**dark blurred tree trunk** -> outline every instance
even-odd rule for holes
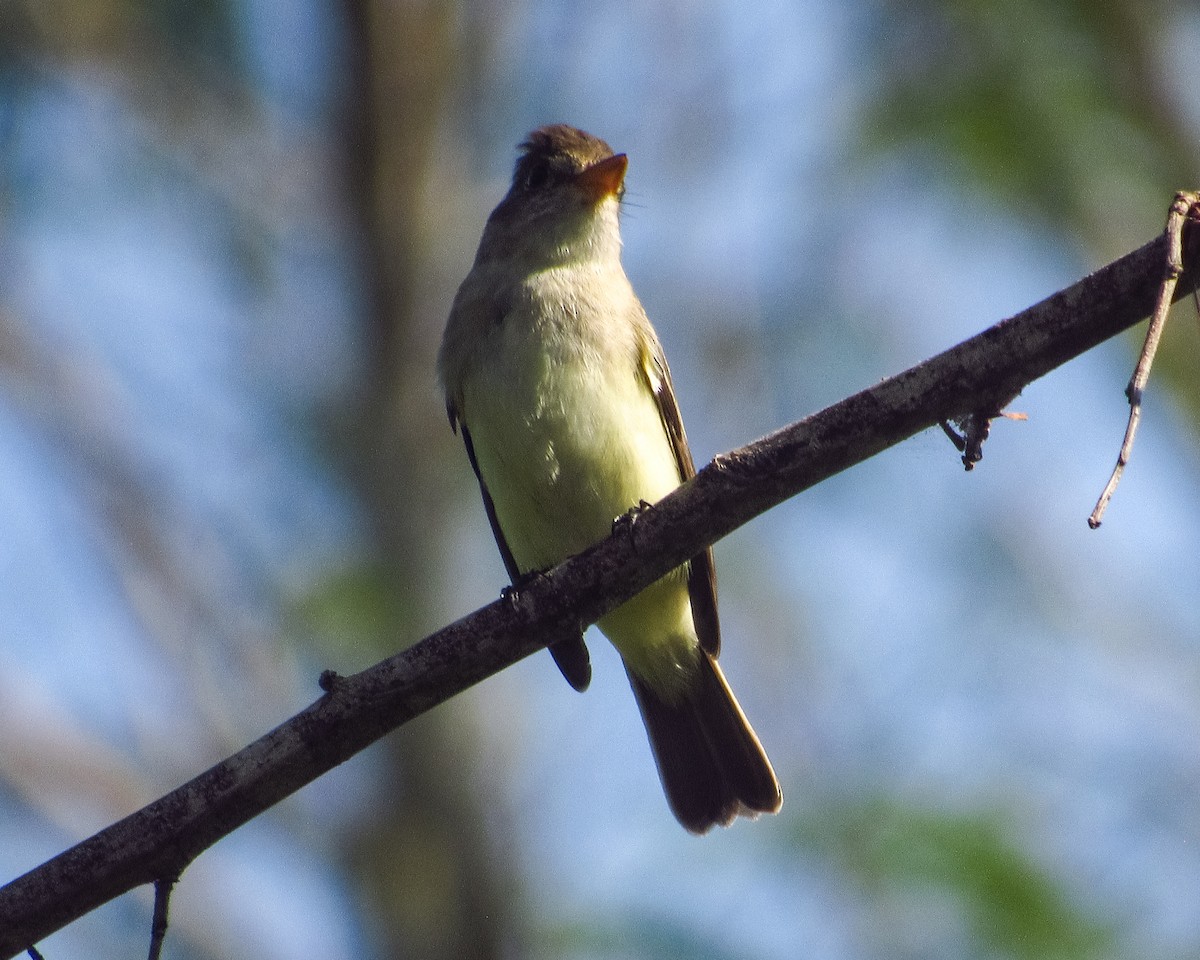
[[[349,194],[361,225],[363,278],[368,297],[364,318],[367,361],[360,408],[351,415],[355,480],[371,516],[384,586],[397,601],[387,605],[400,619],[386,635],[419,637],[433,614],[426,599],[441,563],[439,518],[450,508],[429,450],[443,442],[448,430],[433,384],[437,330],[416,321],[418,274],[432,238],[424,213],[427,172],[460,57],[453,32],[457,9],[453,0],[416,4],[355,0],[347,3],[349,83],[344,144]],[[440,711],[386,743],[391,765],[385,802],[355,843],[351,854],[376,908],[388,955],[430,958],[490,958],[513,952],[513,876],[509,869],[500,883],[498,858],[483,825],[497,820],[485,815],[473,765],[473,726],[455,711]]]

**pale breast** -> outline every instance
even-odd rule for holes
[[[608,535],[614,519],[644,500],[653,503],[680,484],[678,469],[654,399],[642,373],[632,333],[595,316],[581,318],[578,312],[594,309],[593,304],[556,301],[556,314],[542,305],[508,316],[490,331],[478,355],[481,363],[464,382],[462,412],[471,432],[479,467],[494,502],[502,531],[518,564],[523,570],[546,568]]]

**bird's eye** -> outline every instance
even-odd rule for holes
[[[549,167],[547,163],[543,162],[537,162],[530,167],[525,176],[524,185],[527,190],[536,190],[543,186],[547,181],[549,177]]]

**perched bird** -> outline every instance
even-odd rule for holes
[[[618,216],[628,159],[598,138],[563,124],[536,129],[522,145],[511,188],[488,219],[472,268],[456,294],[437,361],[451,425],[461,431],[499,549],[513,582],[558,563],[609,535],[615,519],[643,502],[655,503],[695,473],[663,348],[622,267]],[[720,641],[713,556],[707,549],[598,621],[622,658],[646,727],[667,800],[679,821],[693,833],[780,808],[783,797],[772,767],[717,664]],[[565,678],[578,690],[586,689],[592,672],[583,637],[571,637],[549,647]]]

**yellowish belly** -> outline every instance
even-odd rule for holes
[[[474,378],[464,395],[464,419],[471,433],[478,465],[495,506],[497,518],[515,562],[523,572],[549,568],[610,534],[614,520],[642,502],[655,503],[680,484],[679,470],[655,400],[636,367],[575,364],[527,371],[497,362],[488,374]],[[598,625],[619,650],[632,670],[661,689],[681,685],[695,658],[697,645],[683,569],[672,573],[602,619]]]

